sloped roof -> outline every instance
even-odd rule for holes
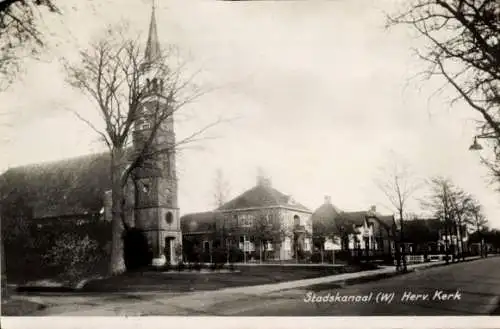
[[[325,203],[322,205],[313,212],[312,217],[311,217],[313,221],[322,220],[333,220],[333,219],[338,217],[341,212],[341,210],[336,207],[331,203]]]
[[[110,158],[109,153],[99,153],[66,159],[59,161],[22,166],[10,169],[0,176],[0,193],[5,197],[2,201],[2,213],[15,218],[20,213],[29,214],[27,217],[40,218],[89,213],[96,213],[100,211],[103,205],[103,196],[105,191],[111,187],[110,174]]]
[[[362,226],[364,223],[368,215],[368,212],[366,211],[346,212],[344,211],[339,214],[339,216],[338,220],[348,225]]]
[[[220,212],[215,212],[203,212],[187,214],[181,217],[181,229],[183,233],[192,233],[211,232],[216,230],[217,221],[221,216]]]
[[[322,230],[326,229],[331,230],[333,234],[340,234],[341,229],[345,233],[354,233],[354,228],[364,225],[365,219],[374,219],[375,230],[382,232],[380,234],[387,235],[392,234],[394,223],[394,217],[391,215],[383,215],[369,211],[342,211],[329,202],[326,202],[316,210],[312,215],[313,223],[313,231],[315,225]],[[383,231],[378,229],[383,226]]]
[[[394,228],[396,224],[395,219],[393,215],[377,215],[377,217],[381,223],[382,222],[386,227],[390,228]]]
[[[311,212],[307,207],[295,201],[288,195],[286,195],[270,186],[262,184],[259,184],[254,187],[246,191],[237,197],[219,207],[217,210],[222,211],[235,210],[249,208],[257,208],[264,207],[281,206],[295,209],[307,212]]]

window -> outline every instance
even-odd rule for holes
[[[291,239],[288,237],[286,237],[283,244],[283,249],[289,251],[291,250]]]
[[[239,222],[241,227],[250,227],[253,225],[254,217],[248,214],[243,214],[239,216]]]
[[[143,121],[145,122],[141,122],[139,127],[140,127],[141,130],[146,130],[151,128],[151,124],[149,122]]]
[[[305,242],[304,250],[306,251],[310,251],[311,249],[311,245],[309,240],[307,239],[303,242]]]
[[[207,252],[210,250],[210,242],[208,241],[204,241],[203,246],[204,251]]]
[[[172,212],[169,211],[169,213],[168,211],[165,217],[166,223],[170,225],[170,223],[171,225],[173,221],[173,217]]]
[[[294,222],[294,226],[299,226],[300,224],[300,217],[297,215],[296,214],[293,218]]]

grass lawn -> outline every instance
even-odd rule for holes
[[[17,299],[9,299],[5,301],[2,301],[1,308],[1,316],[23,316],[30,315],[44,308],[44,306],[40,304],[25,300]]]
[[[170,273],[154,272],[126,273],[118,276],[97,280],[89,281],[82,290],[82,292],[111,292],[152,291],[181,292],[212,290],[216,290],[229,287],[248,286],[282,282],[296,280],[305,279],[363,270],[359,267],[355,266],[329,267],[312,267],[274,266],[257,266],[244,266],[236,267],[240,272],[228,273]],[[373,269],[373,266],[365,269]]]

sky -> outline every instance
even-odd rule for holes
[[[397,10],[398,2],[387,0],[273,1],[157,0],[156,18],[161,43],[177,45],[192,69],[200,69],[199,81],[213,90],[189,106],[175,119],[178,139],[219,118],[231,119],[210,130],[208,139],[181,152],[178,157],[179,197],[181,214],[212,209],[215,172],[220,168],[229,184],[231,198],[254,186],[259,167],[271,178],[273,186],[313,210],[320,206],[327,194],[338,208],[345,210],[367,210],[374,204],[382,214],[395,211],[373,180],[384,179],[379,169],[389,166],[392,154],[410,164],[416,181],[438,175],[450,177],[457,185],[476,196],[483,205],[491,225],[500,228],[500,209],[498,194],[488,182],[487,171],[480,163],[477,152],[468,151],[474,132],[475,114],[463,103],[449,104],[453,91],[435,92],[443,85],[441,80],[424,81],[415,75],[426,67],[414,54],[412,48],[422,47],[424,43],[405,27],[385,29],[385,14]],[[26,60],[19,80],[0,96],[0,111],[11,113],[0,118],[3,122],[0,170],[25,164],[56,160],[105,150],[92,130],[67,110],[76,110],[97,121],[95,104],[66,85],[59,58],[71,59],[107,26],[126,20],[145,42],[151,11],[151,1],[139,0],[78,1],[68,0],[62,4],[63,15],[43,16],[43,28],[49,31],[42,61]],[[409,211],[422,212],[419,201],[429,193],[422,187],[409,202]]]

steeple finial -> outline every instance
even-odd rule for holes
[[[152,11],[149,29],[149,33],[147,42],[146,46],[145,55],[146,62],[152,63],[159,59],[161,56],[160,46],[158,37],[156,20],[155,13],[155,0],[152,0]]]

